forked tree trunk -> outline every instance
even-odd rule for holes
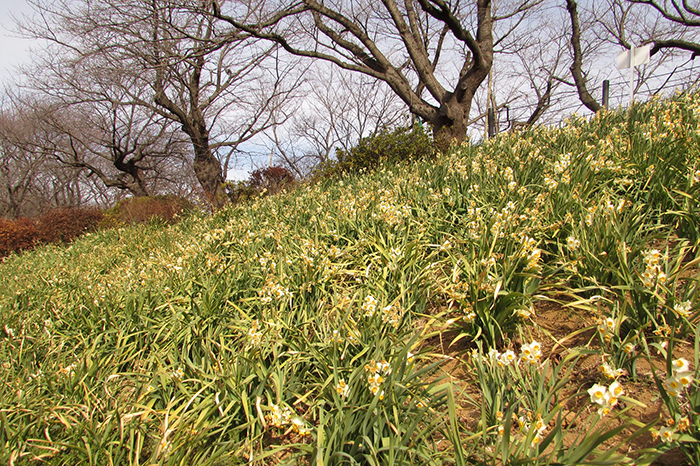
[[[476,37],[465,39],[471,51],[470,55],[465,59],[460,77],[453,91],[445,93],[441,99],[441,104],[436,113],[428,119],[431,123],[436,137],[440,146],[456,141],[460,142],[466,140],[470,112],[473,100],[477,91],[488,76],[492,66],[494,53],[493,32],[493,22],[491,0],[477,0],[477,22],[478,26]]]
[[[489,56],[488,61],[484,66],[470,71],[468,78],[461,81],[459,93],[449,93],[437,112],[428,120],[432,126],[434,135],[441,149],[453,142],[460,142],[466,140],[470,117],[469,117],[474,95],[488,75],[492,60],[492,54],[484,53]]]
[[[381,0],[381,5],[381,28],[399,38],[409,59],[406,63],[397,64],[389,58],[397,51],[390,48],[385,54],[375,35],[368,33],[368,26],[342,7],[348,7],[348,2],[324,2],[317,0],[301,0],[292,6],[273,15],[273,19],[255,23],[246,23],[247,18],[239,19],[223,14],[218,2],[214,0],[211,5],[215,17],[252,36],[275,42],[290,54],[330,62],[346,70],[362,73],[385,82],[409,108],[411,112],[431,124],[441,149],[456,141],[463,141],[467,135],[470,111],[475,94],[488,75],[493,62],[494,50],[492,0],[472,0],[474,5],[467,10],[471,14],[476,10],[476,35],[471,34],[470,27],[474,21],[463,19],[460,4],[442,0]],[[436,71],[444,37],[449,32],[465,50],[458,81],[447,86],[440,81],[441,76]],[[294,16],[302,17],[308,15],[309,24],[314,24],[308,31],[314,44],[324,43],[324,47],[298,47],[291,38],[294,31],[280,33],[275,27],[281,21]],[[436,44],[430,42],[435,38],[421,27],[424,16],[427,23],[443,24],[443,32]],[[414,70],[419,81],[417,86],[404,74],[407,67]],[[421,96],[424,89],[430,93],[430,99]],[[529,9],[527,1],[518,12]],[[329,48],[339,53],[328,52]],[[331,45],[319,41],[329,41]]]

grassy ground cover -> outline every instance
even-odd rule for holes
[[[643,464],[662,460],[666,451],[691,464],[700,464],[700,393],[696,379],[699,354],[697,277],[700,170],[700,95],[683,93],[667,101],[635,106],[629,113],[605,112],[590,120],[573,118],[563,128],[540,128],[501,136],[478,147],[464,145],[431,161],[394,165],[230,207],[212,216],[190,215],[174,227],[156,223],[93,233],[67,247],[49,246],[7,258],[0,266],[0,364],[0,462],[11,464],[328,464]]]

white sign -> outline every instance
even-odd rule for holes
[[[632,47],[633,59],[632,66],[637,66],[649,63],[650,59],[650,53],[651,45],[650,44],[639,47]],[[630,68],[630,50],[626,50],[618,54],[616,60],[616,65],[618,69]]]

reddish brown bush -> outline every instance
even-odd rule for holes
[[[35,220],[25,218],[21,218],[13,221],[0,218],[0,257],[4,257],[15,251],[29,249],[35,246],[39,241],[39,235]]]
[[[141,223],[150,221],[154,218],[170,223],[174,223],[178,215],[184,210],[192,208],[192,204],[184,198],[173,196],[162,196],[145,198],[130,198],[122,201],[105,213],[97,209],[75,208],[54,209],[43,215],[33,219],[21,218],[14,221],[0,218],[0,258],[8,255],[14,251],[27,250],[44,243],[70,242],[84,233],[118,225]]]
[[[186,199],[178,196],[158,196],[154,197],[130,197],[119,202],[112,208],[105,212],[105,219],[102,223],[103,228],[117,225],[146,223],[155,219],[163,221],[167,223],[175,223],[178,215],[184,211],[193,208],[192,204]]]
[[[33,219],[21,218],[13,221],[5,219],[0,219],[0,257],[5,257],[14,251],[27,250],[44,243],[63,242],[69,242],[88,231],[94,231],[104,215],[97,209],[71,208],[53,209],[45,214]]]
[[[261,191],[265,188],[270,195],[278,192],[286,186],[294,182],[294,175],[286,168],[279,166],[272,166],[267,168],[255,170],[251,174],[248,186],[255,191]]]
[[[271,194],[276,194],[284,188],[294,183],[295,179],[293,174],[286,168],[279,166],[272,166],[270,167],[256,170],[250,174],[249,180],[243,181],[229,182],[225,185],[227,196],[232,203],[237,203],[258,195]]]
[[[96,209],[78,208],[64,208],[51,210],[37,219],[37,225],[39,240],[46,243],[59,242],[69,242],[86,232],[95,231],[99,223],[103,218],[102,212]]]

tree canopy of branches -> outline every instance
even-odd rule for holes
[[[59,89],[70,88],[77,102],[92,101],[105,83],[120,90],[111,94],[115,106],[138,106],[153,119],[163,118],[176,123],[189,139],[193,150],[193,169],[208,200],[217,208],[226,201],[223,184],[228,163],[238,147],[275,122],[273,116],[294,87],[283,85],[290,72],[274,60],[268,60],[273,49],[258,46],[244,35],[226,33],[226,41],[221,41],[213,17],[196,13],[198,1],[172,2],[164,0],[37,1],[32,3],[43,21],[26,22],[22,25],[24,32],[52,43],[43,65],[44,82],[61,82]],[[43,86],[50,95],[62,94],[55,86]]]
[[[408,114],[404,105],[392,91],[383,82],[359,73],[339,73],[332,68],[317,66],[309,69],[310,77],[305,81],[307,91],[302,94],[303,102],[296,107],[286,125],[273,127],[268,133],[268,150],[300,178],[305,177],[318,165],[332,160],[337,149],[348,151],[363,138],[372,136],[382,129],[408,124]]]
[[[696,28],[700,26],[700,6],[696,4],[692,5],[686,0],[664,0],[660,2],[653,0],[628,0],[632,3],[642,5],[646,5],[654,9],[665,19],[674,24],[689,28]],[[681,49],[692,53],[692,59],[700,54],[700,43],[688,39],[682,36],[675,35],[677,37],[662,37],[650,38],[653,43],[653,47],[650,53],[653,56],[661,50],[669,48]]]
[[[217,208],[227,201],[223,185],[232,161],[261,147],[301,178],[316,164],[330,160],[338,147],[345,150],[362,138],[406,120],[406,107],[415,120],[429,122],[440,145],[472,136],[475,123],[481,125],[488,108],[509,109],[509,127],[528,126],[554,114],[553,106],[575,99],[594,112],[603,106],[593,95],[605,72],[596,60],[633,45],[652,43],[656,61],[637,72],[638,87],[666,60],[679,53],[697,55],[700,10],[684,0],[381,0],[376,2],[364,0],[179,0],[30,0],[36,15],[18,25],[23,35],[42,39],[49,44],[27,72],[29,96],[22,95],[36,133],[30,137],[15,132],[5,138],[4,158],[28,162],[12,165],[32,174],[37,154],[74,176],[98,178],[105,187],[139,196],[171,191],[194,175],[204,196]],[[29,159],[7,141],[20,141],[35,151]],[[21,189],[15,185],[12,196],[18,200]],[[73,182],[74,190],[87,185]],[[518,101],[517,112],[508,106]]]
[[[58,162],[49,151],[42,149],[43,134],[40,128],[44,114],[40,108],[29,111],[20,111],[7,105],[0,113],[0,181],[0,217],[17,218],[21,216],[27,217],[41,214],[54,207],[77,207],[87,202],[98,204],[105,201],[105,193],[87,179],[85,170],[78,167],[68,167]]]
[[[35,137],[25,143],[67,166],[84,169],[90,176],[94,176],[108,188],[114,188],[135,196],[146,196],[179,191],[182,186],[191,185],[187,176],[192,157],[186,141],[173,127],[172,122],[152,112],[144,112],[140,106],[120,104],[118,100],[106,96],[101,100],[71,102],[67,104],[46,98],[40,99],[31,99],[20,104],[20,111],[26,111],[31,108],[36,115]]]
[[[504,11],[495,11],[491,0],[475,0],[471,2],[448,2],[444,0],[383,0],[379,2],[357,2],[303,0],[293,5],[279,7],[259,2],[251,3],[245,11],[237,4],[213,2],[212,7],[215,16],[233,27],[232,31],[240,31],[278,44],[291,54],[327,62],[346,70],[362,73],[385,82],[408,107],[412,113],[431,123],[436,134],[463,141],[466,136],[470,112],[475,94],[489,74],[494,60],[494,48],[500,45],[523,24],[528,12],[540,0],[524,0],[510,3]]]

